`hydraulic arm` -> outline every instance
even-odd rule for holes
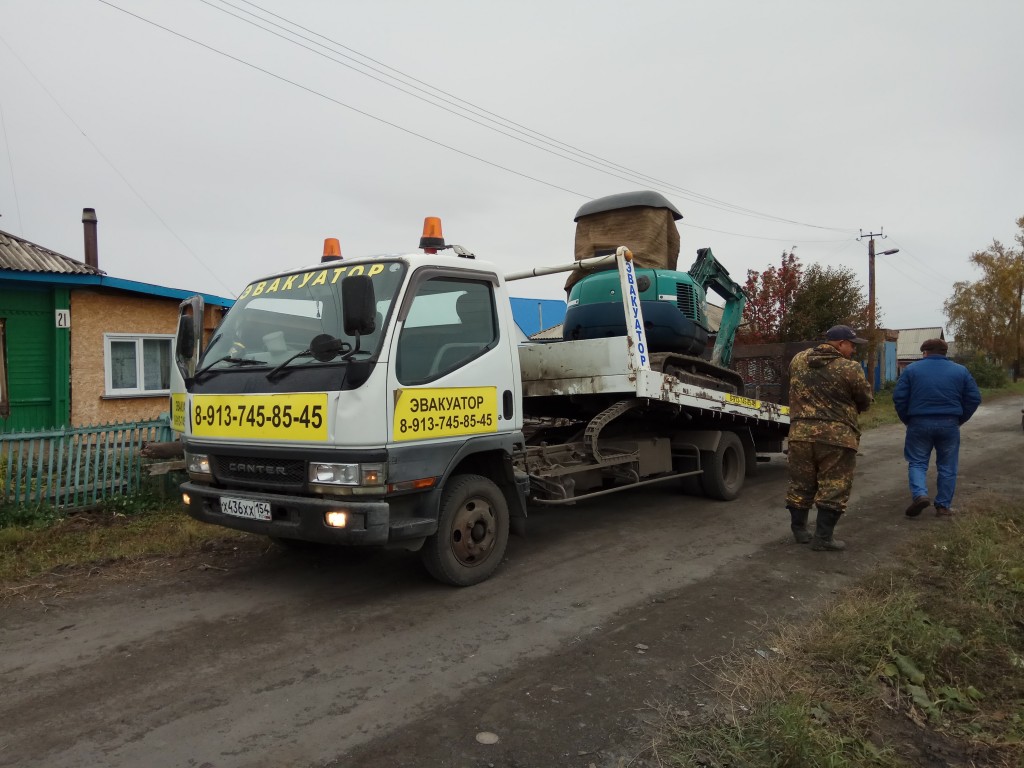
[[[731,361],[734,339],[741,320],[747,297],[741,286],[731,279],[728,271],[714,256],[710,248],[699,248],[697,258],[688,272],[696,284],[702,287],[705,292],[712,290],[726,301],[724,311],[712,354],[711,363],[727,368]]]

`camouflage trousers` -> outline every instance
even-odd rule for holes
[[[848,503],[852,487],[857,449],[836,446],[818,442],[790,441],[788,457],[790,481],[786,497],[787,508],[810,509],[814,504],[844,512]]]

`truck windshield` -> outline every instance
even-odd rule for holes
[[[334,363],[348,359],[366,359],[377,355],[383,337],[384,323],[405,274],[406,264],[397,260],[381,260],[354,264],[335,262],[312,269],[255,282],[246,287],[217,330],[200,362],[200,368],[215,371],[259,365],[276,366],[310,348],[313,338],[325,334],[344,343],[338,347],[345,351],[327,363]],[[344,334],[341,285],[346,275],[369,275],[373,284],[377,310],[374,332],[360,336]],[[300,355],[289,366],[312,366],[326,364],[312,355]]]

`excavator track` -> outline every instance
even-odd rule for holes
[[[651,368],[675,377],[684,383],[734,394],[743,394],[745,384],[740,374],[730,369],[715,365],[703,358],[671,353],[656,353],[651,356]]]
[[[606,425],[626,412],[643,404],[642,400],[635,399],[619,401],[592,418],[584,431],[584,444],[596,463],[600,465],[608,461],[612,457],[601,454],[598,438],[601,431]],[[636,451],[627,454],[620,451],[616,455],[616,459],[620,461],[625,456],[631,458],[635,457]]]

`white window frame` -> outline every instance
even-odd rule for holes
[[[152,390],[144,389],[144,367],[143,340],[165,340],[169,342],[172,355],[171,363],[173,367],[173,334],[142,334],[104,333],[104,373],[105,397],[167,397],[170,393],[170,389]],[[134,342],[136,347],[136,379],[139,385],[134,388],[123,388],[115,389],[112,385],[112,357],[111,342]]]

